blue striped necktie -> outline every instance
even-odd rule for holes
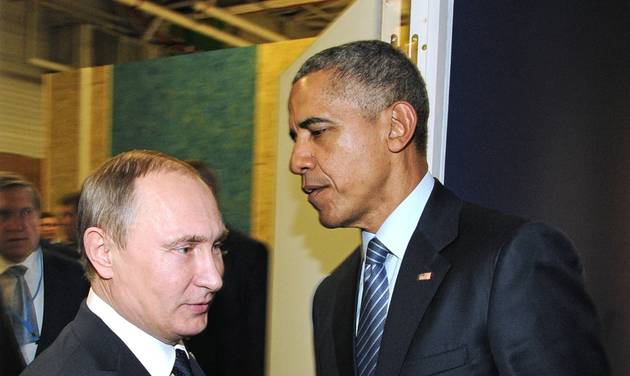
[[[355,346],[356,365],[359,376],[369,376],[374,375],[377,363],[380,344],[386,317],[389,298],[388,282],[384,263],[389,252],[385,246],[375,237],[369,243],[367,248],[366,259],[363,275],[363,291],[359,324]]]
[[[27,269],[24,265],[15,265],[8,268],[0,277],[0,283],[2,287],[6,307],[5,308],[10,318],[16,339],[20,345],[37,342],[39,338],[39,329],[37,323],[36,315],[32,297],[26,281],[24,275]]]

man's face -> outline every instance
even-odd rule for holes
[[[57,239],[59,224],[59,220],[55,217],[46,217],[41,219],[39,227],[41,238],[52,242]]]
[[[17,187],[0,190],[0,254],[9,261],[17,263],[22,261],[28,257],[38,246],[39,236],[39,211],[33,206],[32,191],[28,188]]]
[[[223,268],[220,246],[226,232],[215,200],[209,190],[203,183],[188,176],[172,172],[158,172],[139,178],[135,181],[134,212],[128,228],[126,244],[123,250],[116,249],[111,252],[113,276],[111,282],[112,303],[115,309],[129,321],[163,342],[174,343],[185,337],[196,335],[206,327],[208,306],[217,291],[221,288]]]
[[[60,209],[61,222],[64,228],[67,238],[72,241],[76,241],[77,214],[74,205],[62,205]]]
[[[380,204],[390,167],[387,149],[388,119],[385,111],[381,111],[374,119],[367,119],[357,104],[344,98],[336,98],[329,88],[332,73],[325,71],[318,71],[305,76],[295,83],[292,89],[289,101],[289,125],[294,144],[289,167],[293,173],[302,176],[302,189],[308,196],[308,200],[318,212],[320,221],[325,227],[357,227],[375,232],[385,217]]]

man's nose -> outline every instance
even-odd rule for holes
[[[24,229],[25,225],[26,219],[21,216],[21,215],[16,214],[11,216],[8,220],[8,226],[10,230],[17,231],[21,231]]]
[[[212,252],[206,253],[205,251],[198,261],[197,270],[197,285],[208,289],[211,291],[216,292],[222,288],[223,264],[220,253],[217,255]]]
[[[312,152],[303,141],[296,140],[292,152],[290,162],[290,169],[293,174],[299,175],[303,175],[308,171],[314,168],[316,162]]]

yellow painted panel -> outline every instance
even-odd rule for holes
[[[79,136],[79,88],[80,78],[79,71],[69,71],[46,76],[44,80],[44,86],[45,119],[49,137],[45,179],[47,197],[53,206],[62,195],[79,189],[78,182]]]
[[[111,114],[112,92],[112,76],[113,66],[109,65],[92,69],[92,114],[91,141],[90,169],[93,170],[111,156]]]
[[[276,177],[277,142],[279,77],[288,67],[315,39],[305,39],[259,45],[257,49],[256,104],[255,112],[254,151],[251,214],[251,235],[256,238],[268,244],[273,246],[274,220],[275,205],[274,204]]]

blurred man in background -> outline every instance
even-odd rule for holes
[[[40,219],[40,202],[39,193],[33,185],[22,177],[8,172],[0,172],[0,291],[3,296],[5,313],[9,320],[24,363],[28,364],[54,341],[65,325],[73,319],[81,302],[87,294],[88,286],[79,263],[51,252],[44,246],[40,245],[39,223]]]
[[[78,250],[77,227],[77,219],[78,205],[80,196],[80,192],[72,192],[62,196],[62,197],[59,201],[59,214],[61,218],[61,223],[64,229],[65,235],[66,236],[65,243],[68,247]]]
[[[59,234],[60,222],[56,215],[50,212],[42,212],[40,216],[40,223],[39,227],[41,240],[46,242],[50,244],[58,243],[60,241]]]
[[[223,260],[225,267],[223,287],[209,311],[209,323],[207,328],[200,334],[190,339],[187,343],[207,375],[224,376],[264,376],[266,312],[267,293],[268,253],[265,245],[228,226],[229,233],[223,244]],[[188,162],[200,175],[204,181],[213,192],[215,197],[219,199],[219,183],[215,173],[204,161],[193,160]]]

